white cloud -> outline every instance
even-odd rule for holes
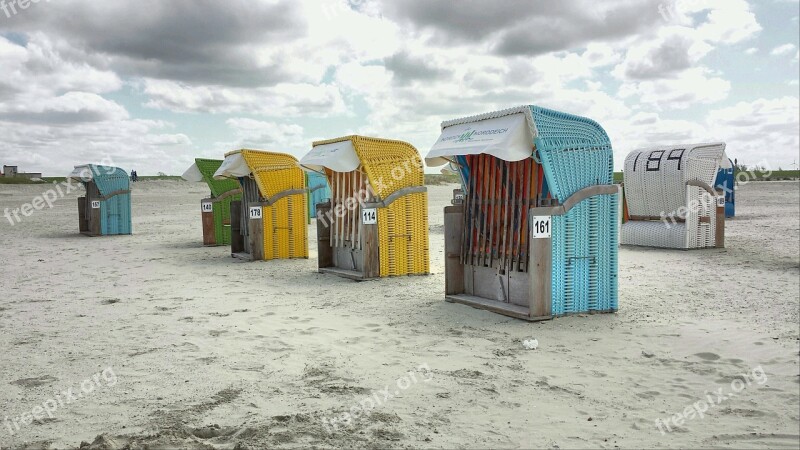
[[[624,84],[619,91],[620,98],[635,98],[657,111],[669,109],[686,109],[696,105],[716,103],[727,98],[731,88],[731,83],[721,77],[712,75],[706,69],[699,68],[695,69],[689,69],[672,79],[650,80]]]
[[[282,83],[273,87],[253,88],[237,88],[218,86],[191,86],[169,80],[145,79],[143,83],[143,92],[150,98],[146,105],[151,108],[182,112],[201,113],[239,113],[258,114],[266,116],[291,116],[306,115],[320,117],[346,112],[346,108],[338,87],[328,84],[302,84]]]
[[[705,135],[705,128],[703,124],[687,120],[662,119],[659,114],[650,112],[639,112],[628,117],[610,120],[604,120],[600,123],[605,127],[613,145],[616,171],[622,169],[626,155],[634,150],[651,147],[661,144],[683,143],[704,141]]]
[[[757,35],[762,29],[755,15],[751,10],[748,2],[744,0],[679,0],[678,4],[680,9],[687,14],[696,15],[700,13],[706,13],[704,21],[696,29],[703,39],[710,42],[724,43],[730,45],[750,39]]]
[[[224,147],[225,151],[241,148],[259,149],[271,151],[286,152],[298,151],[306,146],[302,127],[298,125],[261,121],[249,118],[231,118],[226,121],[226,125],[233,131],[236,139],[231,143],[222,143],[217,145]]]
[[[797,51],[796,49],[797,47],[793,44],[789,43],[776,47],[769,53],[773,56],[787,56],[792,53]]]
[[[164,122],[131,119],[127,110],[120,104],[102,96],[122,88],[123,82],[113,71],[90,64],[80,50],[62,41],[54,40],[42,33],[32,33],[24,43],[16,43],[0,35],[0,63],[4,70],[0,85],[0,160],[53,175],[65,175],[73,165],[91,162],[100,162],[108,158],[116,164],[126,168],[137,166],[152,173],[170,165],[183,154],[188,162],[192,141],[184,134],[163,132],[170,125]]]
[[[3,67],[3,75],[0,79],[0,119],[9,121],[55,123],[109,120],[127,119],[127,112],[115,102],[105,99],[99,95],[121,89],[122,81],[115,73],[94,67],[85,62],[74,59],[71,54],[74,50],[62,43],[56,43],[40,32],[31,36],[25,46],[15,43],[0,35],[0,61]]]
[[[775,99],[760,99],[749,102],[740,102],[732,106],[711,111],[708,115],[707,127],[728,144],[728,153],[733,157],[737,157],[740,161],[750,165],[772,161],[772,165],[785,165],[797,158],[800,145],[800,98],[789,96]]]
[[[741,0],[635,0],[538,2],[534,7],[529,0],[434,2],[425,0],[232,0],[223,4],[212,0],[143,0],[135,8],[120,2],[63,1],[16,16],[0,40],[0,134],[0,157],[24,156],[43,169],[60,167],[56,161],[84,162],[92,152],[110,153],[146,174],[149,170],[181,172],[196,153],[219,158],[224,151],[246,146],[303,154],[313,139],[357,133],[407,140],[425,153],[438,134],[441,120],[524,104],[535,104],[593,118],[607,129],[618,153],[656,142],[721,139],[716,135],[733,130],[723,121],[732,87],[719,61],[733,50],[750,55],[769,51],[765,42],[755,40],[762,31],[750,3]],[[203,134],[202,142],[170,129],[169,119],[184,120],[184,112],[221,125]],[[140,121],[122,106],[139,102],[164,121]],[[740,66],[736,81],[775,68]],[[782,127],[771,140],[782,145],[797,133]],[[780,50],[781,57],[798,59],[796,48]],[[791,90],[785,76],[777,88]],[[715,108],[713,119],[704,119],[709,108]],[[744,103],[755,111],[758,102],[763,99]],[[747,139],[733,135],[732,146]],[[791,35],[776,42],[793,42]]]
[[[713,47],[701,39],[695,30],[685,27],[674,26],[661,29],[656,38],[633,44],[629,48],[623,62],[614,69],[614,74],[617,78],[638,80],[643,79],[669,78],[696,65],[698,61],[711,51]]]
[[[89,122],[113,120],[123,120],[128,118],[128,112],[119,104],[92,93],[71,91],[57,97],[33,97],[28,100],[14,104],[8,103],[0,104],[0,120],[6,120],[18,122],[34,122],[55,124]]]
[[[113,164],[126,169],[136,168],[142,174],[155,174],[159,172],[179,173],[188,166],[192,158],[192,140],[184,134],[164,133],[163,129],[168,125],[161,122],[142,120],[110,120],[99,122],[73,124],[66,126],[59,126],[39,124],[23,124],[0,121],[0,134],[3,138],[3,145],[0,149],[0,160],[19,165],[27,170],[43,171],[45,175],[64,176],[76,164],[97,163],[110,159]]]

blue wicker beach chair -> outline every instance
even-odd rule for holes
[[[316,208],[317,204],[323,203],[331,199],[331,191],[326,177],[324,174],[312,172],[306,172],[307,184],[309,191],[309,219],[317,217]]]
[[[613,160],[611,144],[605,131],[593,120],[535,106],[523,106],[496,112],[447,121],[442,124],[442,134],[427,156],[428,166],[439,166],[449,162],[461,174],[464,201],[445,208],[446,300],[529,320],[539,320],[565,314],[587,312],[611,312],[617,310],[618,188],[612,182]]]
[[[731,218],[735,217],[735,168],[733,162],[729,159],[729,168],[720,168],[715,181],[715,189],[724,192],[725,196],[725,218]]]
[[[68,177],[84,184],[86,195],[78,199],[79,215],[79,228],[81,233],[91,236],[112,235],[127,235],[132,233],[130,178],[125,170],[115,167],[90,164],[76,167]]]

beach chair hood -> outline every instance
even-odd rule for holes
[[[537,135],[529,107],[518,107],[496,112],[453,120],[442,123],[442,131],[440,136],[429,152],[425,159],[427,165],[433,167],[439,166],[453,161],[455,156],[488,154],[506,161],[520,161],[530,157],[532,153],[533,138]]]
[[[234,178],[247,177],[251,174],[251,170],[244,158],[243,154],[239,151],[234,151],[225,155],[225,158],[218,170],[214,173],[213,178],[219,180],[229,178]]]
[[[203,175],[200,171],[196,163],[194,163],[182,174],[182,178],[187,181],[192,182],[200,182],[204,181]]]
[[[76,166],[67,178],[86,183],[93,181],[97,187],[101,195],[105,196],[109,196],[119,191],[127,191],[130,187],[128,173],[124,170],[117,167],[89,164]]]
[[[347,139],[325,144],[315,145],[310,152],[303,157],[300,162],[301,166],[312,171],[324,173],[324,169],[327,168],[337,172],[349,172],[359,168],[360,161],[352,141],[353,140]]]
[[[562,202],[580,190],[591,186],[612,184],[613,160],[610,140],[604,129],[596,122],[587,118],[531,105],[511,108],[494,112],[446,121],[442,123],[442,133],[426,157],[428,166],[438,166],[468,155],[488,154],[509,162],[520,161],[530,157],[542,165],[550,191],[555,199]]]
[[[206,182],[210,189],[213,197],[218,197],[228,192],[237,190],[241,187],[235,179],[227,178],[217,179],[215,175],[222,165],[224,160],[208,159],[199,158],[183,173],[182,178],[191,182]]]

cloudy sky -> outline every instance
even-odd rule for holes
[[[288,152],[301,157],[314,140],[356,133],[409,141],[425,154],[436,139],[442,120],[525,104],[535,104],[593,118],[607,130],[614,146],[617,168],[630,150],[658,143],[724,140],[730,155],[747,164],[763,163],[787,169],[800,157],[798,106],[798,0],[495,0],[491,1],[399,0],[89,0],[0,0],[0,162],[53,176],[66,174],[74,164],[106,160],[143,174],[179,174],[198,156],[221,158],[225,151],[246,147]]]

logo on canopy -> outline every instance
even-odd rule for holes
[[[459,136],[456,140],[456,142],[466,142],[472,140],[472,136],[475,135],[476,131],[474,130],[469,130]]]

